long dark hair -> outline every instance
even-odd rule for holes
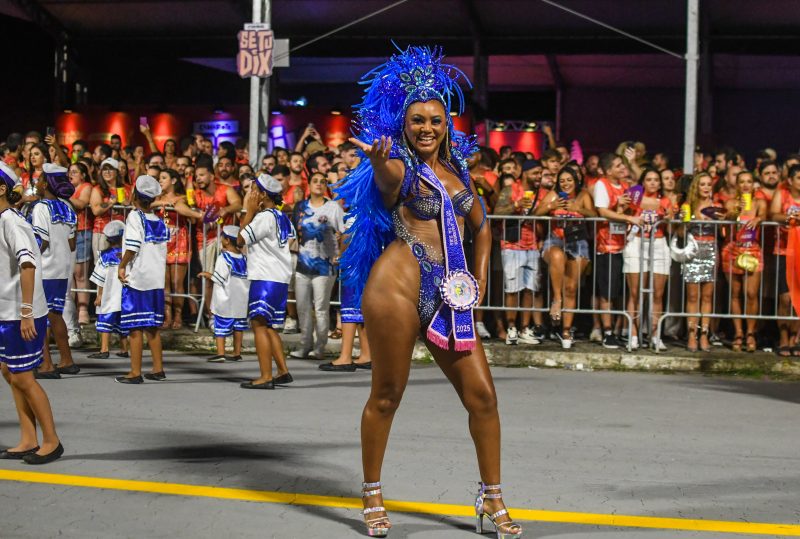
[[[558,192],[560,191],[560,179],[561,175],[565,173],[571,176],[575,184],[575,193],[577,197],[583,187],[583,182],[580,174],[572,167],[567,164],[558,171],[552,190]]]
[[[186,195],[185,187],[182,180],[181,175],[175,170],[171,168],[167,168],[160,171],[163,173],[167,173],[174,182],[175,182],[173,188],[175,193],[179,195]]]
[[[103,193],[104,197],[111,197],[111,189],[103,177],[102,171],[105,167],[101,165],[98,171],[97,178],[97,183]],[[104,165],[114,171],[118,183],[119,180],[119,170],[114,168],[109,165]]]
[[[31,152],[35,149],[39,149],[44,157],[44,163],[50,162],[50,156],[48,146],[42,142],[33,144],[29,150],[27,163],[28,167],[28,172],[31,176],[31,180],[35,171],[31,161]]]

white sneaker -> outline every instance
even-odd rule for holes
[[[660,352],[667,351],[668,349],[664,344],[662,340],[654,337],[652,340],[651,344],[651,348],[656,351]]]
[[[603,334],[601,329],[599,328],[594,328],[591,332],[589,338],[590,342],[602,342],[603,340]]]
[[[517,329],[513,326],[507,330],[507,334],[505,342],[508,345],[516,345],[519,338]]]
[[[478,321],[476,324],[476,331],[479,337],[483,339],[487,339],[491,338],[491,336],[487,329],[482,321]]]
[[[539,344],[542,342],[534,336],[534,331],[530,328],[525,328],[518,337],[517,342],[521,344]]]
[[[83,341],[81,333],[78,330],[73,332],[69,333],[68,340],[68,344],[71,348],[75,347],[79,347],[83,345]]]
[[[291,352],[290,351],[289,357],[297,359],[305,359],[314,357],[314,352],[304,351],[299,349]]]
[[[283,333],[288,334],[299,333],[297,320],[288,316],[285,320],[284,326]]]
[[[639,347],[639,341],[638,336],[634,336],[630,337],[630,349],[633,350],[637,350]]]

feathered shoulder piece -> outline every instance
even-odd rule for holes
[[[451,109],[461,114],[464,108],[464,95],[458,81],[463,79],[466,85],[471,86],[465,74],[455,66],[443,63],[442,49],[410,46],[404,50],[400,49],[385,63],[372,70],[362,77],[360,84],[366,86],[362,102],[354,107],[353,133],[356,138],[369,145],[383,136],[391,137],[393,141],[390,157],[404,161],[407,170],[406,181],[401,192],[408,192],[407,181],[414,181],[417,159],[413,149],[407,146],[403,133],[406,110],[412,103],[436,100],[443,103],[447,118],[449,154],[463,180],[469,178],[466,160],[476,149],[475,139],[455,131],[450,114]],[[346,242],[347,247],[341,259],[342,281],[352,288],[359,300],[371,268],[386,246],[394,239],[390,210],[384,206],[381,195],[375,183],[371,163],[362,155],[362,163],[335,187],[336,197],[344,199],[352,222]]]

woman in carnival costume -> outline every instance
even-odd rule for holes
[[[454,67],[443,63],[439,49],[409,47],[366,75],[361,82],[367,86],[362,103],[356,107],[356,138],[351,139],[368,157],[336,189],[350,209],[354,219],[342,261],[343,281],[361,297],[372,357],[372,390],[362,416],[363,502],[368,535],[386,536],[391,525],[382,504],[380,474],[391,424],[407,383],[415,341],[420,333],[435,360],[456,389],[469,414],[469,427],[476,447],[481,479],[475,506],[478,532],[482,531],[484,515],[494,522],[497,538],[521,538],[523,529],[512,521],[503,504],[500,486],[500,425],[494,385],[482,345],[474,330],[473,309],[485,292],[491,241],[485,210],[470,179],[466,159],[476,150],[475,140],[455,132],[450,115],[451,101],[463,112],[463,94],[456,81],[465,75]],[[464,224],[469,224],[475,238],[475,277],[468,272],[462,241]]]

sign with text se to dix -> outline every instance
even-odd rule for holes
[[[237,71],[241,78],[254,77],[264,78],[272,75],[274,40],[273,31],[265,24],[248,23],[238,34],[239,51],[237,55]]]

